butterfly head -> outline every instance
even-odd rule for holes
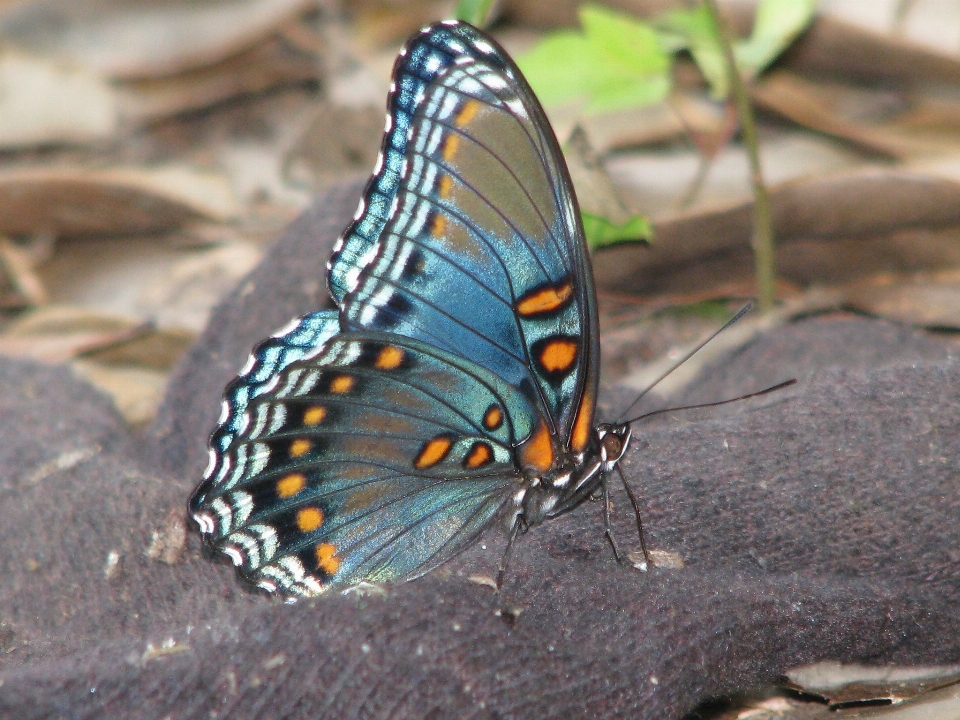
[[[619,424],[602,424],[598,426],[596,431],[599,448],[599,459],[601,463],[601,473],[611,472],[625,454],[632,436],[632,430],[629,422]]]

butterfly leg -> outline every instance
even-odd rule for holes
[[[517,514],[509,535],[507,545],[501,558],[500,566],[496,578],[496,582],[497,594],[501,590],[503,582],[508,566],[514,543],[521,531],[526,531],[526,523],[522,515]]]
[[[645,541],[639,504],[636,497],[627,481],[623,472],[618,464],[616,469],[634,509],[641,549],[645,560],[646,567],[652,567],[653,563],[647,548]]]
[[[623,557],[613,534],[610,515],[610,504],[608,487],[605,476],[601,478],[602,498],[604,513],[604,519],[605,535],[610,543],[618,563],[623,563]]]

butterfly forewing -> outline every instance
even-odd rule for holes
[[[589,266],[575,204],[562,159],[537,102],[512,73],[484,61],[470,58],[452,65],[426,88],[423,100],[413,118],[395,208],[379,240],[370,249],[355,283],[343,301],[344,322],[351,327],[372,327],[418,338],[469,358],[483,357],[485,365],[528,395],[561,439],[568,439],[585,391],[592,397],[597,372],[590,358],[595,350],[595,312]]]
[[[328,282],[333,299],[339,304],[355,279],[358,265],[379,237],[392,212],[392,204],[397,194],[401,171],[407,149],[409,126],[426,89],[435,78],[459,58],[466,57],[482,58],[495,65],[506,66],[506,61],[478,30],[465,23],[439,23],[423,30],[412,38],[403,49],[394,66],[390,92],[387,103],[387,116],[384,137],[377,167],[366,189],[355,220],[344,232],[329,263]]]

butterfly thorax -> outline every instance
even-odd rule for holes
[[[519,513],[527,525],[534,525],[572,510],[600,487],[605,473],[612,471],[627,450],[631,436],[630,424],[601,424],[596,428],[589,446],[583,453],[575,454],[567,450],[560,453],[558,463],[547,473],[529,476],[522,494],[517,501]]]

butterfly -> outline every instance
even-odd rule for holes
[[[241,373],[227,386],[219,423],[210,440],[209,465],[188,506],[208,544],[230,557],[243,577],[264,589],[290,596],[319,594],[330,589],[417,578],[469,547],[490,524],[504,517],[511,527],[510,544],[520,531],[571,510],[600,489],[629,446],[630,424],[595,424],[600,354],[597,308],[590,258],[571,181],[558,143],[536,97],[507,53],[479,29],[452,20],[426,27],[407,42],[393,69],[382,151],[353,221],[338,240],[328,266],[328,285],[337,309],[307,314],[257,346]]]

